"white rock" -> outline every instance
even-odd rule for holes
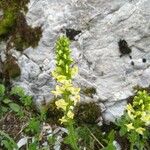
[[[21,139],[20,139],[18,143],[17,144],[18,148],[20,148],[25,145],[27,144],[28,140],[28,139],[29,138],[25,137]]]

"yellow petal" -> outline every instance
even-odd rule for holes
[[[75,118],[74,117],[74,114],[70,109],[67,114],[67,117],[71,119]]]
[[[136,129],[136,132],[142,135],[144,134],[142,133],[146,130],[144,128],[140,127]]]
[[[67,105],[68,107],[68,103],[66,103],[64,99],[60,99],[55,102],[55,103],[57,107],[58,108],[62,108],[65,112],[66,110]]]
[[[65,117],[61,117],[63,118],[59,119],[61,122],[61,124],[68,122],[68,121]]]
[[[131,122],[130,124],[126,124],[127,127],[127,131],[129,131],[135,128],[134,127]]]
[[[126,108],[128,111],[133,112],[134,112],[134,110],[131,104],[128,104]]]
[[[77,73],[78,75],[78,66],[74,66],[71,70],[71,75],[74,77]]]

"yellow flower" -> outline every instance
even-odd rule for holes
[[[68,107],[68,103],[66,103],[64,99],[60,99],[55,102],[55,103],[58,109],[59,108],[63,108],[61,109],[66,110],[67,105]]]
[[[74,96],[70,96],[70,100],[74,102],[74,106],[75,105],[80,101],[80,95],[76,95]]]
[[[55,71],[52,71],[51,73],[54,78],[56,78],[58,75],[59,74]]]
[[[143,113],[141,111],[137,111],[135,112],[136,116],[139,116]]]
[[[71,76],[75,77],[74,76],[78,73],[78,66],[74,66],[71,70]]]
[[[133,129],[134,129],[134,125],[133,127],[132,123],[128,124],[126,124],[127,128],[127,130],[128,132]]]
[[[53,93],[56,97],[61,95],[63,92],[62,88],[61,87],[57,85],[56,88],[56,90],[55,91],[51,91],[51,93]]]
[[[128,113],[128,116],[131,117],[129,118],[133,120],[136,116],[134,116],[130,111],[126,112]]]
[[[142,135],[144,134],[142,133],[146,130],[144,128],[140,127],[136,129],[136,132]]]
[[[128,104],[126,108],[127,110],[128,116],[133,120],[135,117],[133,113],[135,113],[135,112],[131,104]]]
[[[64,115],[61,119],[58,119],[61,121],[61,125],[62,124],[66,122],[68,122],[68,121],[65,117]]]
[[[66,81],[66,76],[60,75],[56,77],[57,81],[61,83],[65,83],[63,82]]]
[[[131,104],[128,104],[126,108],[128,111],[133,112],[134,112],[134,110]]]
[[[80,90],[80,88],[70,87],[70,91],[72,95],[75,95],[79,94]]]
[[[146,123],[144,124],[147,126],[149,126],[150,124],[150,114],[146,114],[146,112],[143,112],[141,116],[141,120]]]
[[[75,118],[74,117],[74,114],[70,109],[67,114],[67,117],[71,119]]]

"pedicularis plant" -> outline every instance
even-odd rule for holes
[[[150,137],[149,129],[150,127],[150,95],[145,91],[140,91],[137,93],[137,97],[136,95],[133,100],[133,104],[128,104],[125,113],[118,122],[118,124],[121,128],[120,133],[121,136],[126,135],[129,140],[131,144],[130,149],[132,150],[136,148],[140,150],[144,150],[144,149],[148,148],[148,141]]]
[[[73,84],[73,80],[74,76],[78,73],[78,67],[74,65],[73,67],[73,60],[71,57],[71,49],[69,48],[70,44],[70,42],[68,38],[64,36],[61,36],[56,43],[56,67],[54,71],[52,72],[52,76],[54,77],[57,82],[57,84],[55,89],[56,90],[51,92],[56,96],[57,100],[55,103],[58,109],[62,109],[64,113],[64,115],[63,117],[59,119],[61,123],[65,125],[68,129],[68,137],[66,138],[66,142],[71,145],[74,150],[79,150],[78,146],[77,145],[77,136],[74,127],[74,115],[73,111],[76,104],[79,102],[80,98],[79,91],[80,93],[80,88],[75,87]]]

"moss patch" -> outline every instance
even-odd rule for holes
[[[4,69],[3,67],[4,71],[4,75],[7,75],[11,78],[15,78],[19,76],[20,76],[21,72],[20,68],[16,61],[16,59],[12,56],[8,56],[5,62],[4,63]]]
[[[0,22],[0,41],[5,40],[7,41],[9,38],[11,43],[15,43],[13,45],[17,50],[21,51],[31,46],[34,47],[36,47],[37,46],[39,41],[42,34],[41,28],[40,27],[32,28],[29,25],[28,27],[24,14],[20,11],[27,11],[27,3],[30,1],[28,0],[2,0],[0,3],[0,9],[3,9],[4,14],[2,19]],[[11,40],[10,38],[11,36]]]
[[[27,25],[26,19],[25,18],[23,14],[21,13],[19,13],[17,17],[16,24],[16,29],[14,34],[13,35],[12,41],[14,42],[14,46],[16,47],[16,50],[22,51],[27,48],[31,46],[34,47],[36,47],[37,46],[41,36],[42,32],[40,27],[35,27],[34,29]]]
[[[76,105],[78,106],[76,106],[74,111],[75,113],[75,120],[79,123],[85,123],[94,124],[98,121],[97,120],[101,115],[101,111],[100,106],[93,102],[89,102],[91,103],[80,103]]]
[[[96,89],[93,87],[85,87],[81,88],[81,94],[88,96],[92,98],[93,98],[93,94],[96,94]]]

